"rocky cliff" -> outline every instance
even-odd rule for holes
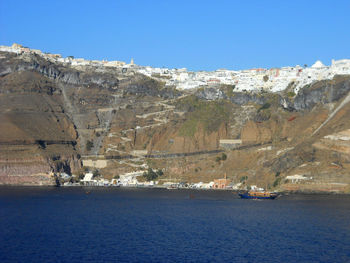
[[[190,182],[207,181],[222,177],[225,173],[234,183],[255,184],[288,190],[317,191],[348,191],[350,162],[348,138],[350,107],[347,103],[347,96],[350,90],[350,76],[339,75],[330,80],[317,81],[300,89],[297,94],[288,89],[277,93],[263,91],[249,92],[236,92],[233,85],[220,85],[213,87],[203,87],[189,91],[180,91],[173,87],[164,86],[164,82],[144,76],[131,68],[112,68],[89,65],[76,67],[70,65],[52,62],[36,54],[0,52],[0,184],[55,184],[55,175],[62,172],[78,174],[85,165],[90,169],[98,168],[107,179],[119,173],[142,169],[147,165],[156,168],[163,168],[165,172],[163,180],[186,181]],[[223,139],[241,141],[229,147],[219,143]],[[221,158],[223,152],[227,158]]]

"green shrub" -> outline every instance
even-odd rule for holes
[[[78,179],[81,180],[83,180],[85,176],[85,175],[81,170],[78,175]]]
[[[273,186],[273,187],[277,187],[280,183],[281,179],[281,177],[279,177],[274,181]]]
[[[156,172],[156,173],[158,176],[158,177],[163,175],[164,174],[162,170],[160,169],[159,168]]]
[[[88,140],[86,143],[86,150],[89,151],[93,148],[94,145],[92,141]]]
[[[228,121],[229,117],[229,110],[228,106],[225,102],[221,101],[201,101],[195,98],[190,98],[186,100],[179,103],[178,107],[182,108],[188,111],[186,115],[187,119],[182,125],[179,130],[180,136],[193,137],[196,132],[198,127],[202,127],[206,133],[210,133],[218,130],[218,129],[222,123]]]
[[[93,172],[93,177],[96,177],[100,176],[100,173],[98,169],[95,169]]]
[[[243,182],[247,180],[248,178],[248,176],[243,176],[240,178],[240,182]]]
[[[236,85],[226,85],[225,87],[226,91],[226,95],[229,97],[233,97],[234,96],[234,92],[233,92],[236,87],[234,86]]]
[[[221,160],[225,161],[227,159],[227,155],[224,153],[222,153]]]
[[[292,98],[293,97],[297,94],[296,93],[292,91],[291,91],[287,93],[288,97]]]
[[[258,110],[259,113],[262,109],[263,110],[270,108],[271,104],[267,102],[268,103],[264,103]]]
[[[147,172],[144,172],[143,177],[147,180],[145,181],[150,181],[154,180],[163,175],[163,171],[160,169],[158,169],[155,173],[152,168],[148,168]]]

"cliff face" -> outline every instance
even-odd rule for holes
[[[154,168],[165,168],[164,180],[175,180],[195,182],[211,180],[222,177],[225,172],[234,183],[259,184],[289,190],[329,190],[346,191],[350,180],[348,176],[350,158],[347,136],[350,125],[348,121],[350,110],[348,103],[342,103],[350,91],[350,76],[336,76],[331,80],[318,81],[301,89],[296,95],[288,90],[279,93],[257,92],[236,92],[232,86],[204,87],[190,92],[186,92],[167,87],[161,82],[138,73],[131,67],[127,69],[90,66],[75,67],[51,62],[37,55],[0,52],[0,184],[55,184],[54,175],[62,172],[78,173],[84,163],[90,169],[97,167],[107,179],[123,172],[141,169],[147,164]],[[225,149],[220,144],[221,139],[242,140],[241,144]],[[304,176],[303,181],[292,181],[295,175]],[[228,157],[221,159],[222,152]],[[323,124],[322,128],[313,134]]]
[[[51,172],[70,171],[71,167],[75,168],[80,166],[77,156],[78,154],[75,148],[77,141],[77,134],[71,120],[65,115],[61,97],[61,92],[51,80],[37,73],[24,71],[22,72],[14,72],[1,77],[0,80],[0,87],[1,91],[0,96],[0,146],[0,158],[1,162],[0,175],[0,183],[21,184],[53,184],[54,182],[51,177]]]
[[[94,67],[74,68],[57,63],[53,63],[35,54],[16,54],[4,52],[0,52],[0,146],[0,184],[55,184],[53,174],[78,172],[82,165],[81,155],[97,155],[104,146],[103,142],[111,126],[117,111],[121,110],[123,114],[131,112],[135,118],[135,110],[131,109],[138,97],[160,97],[166,99],[178,97],[180,93],[174,89],[164,88],[163,84],[133,72],[124,73],[120,70],[101,69]],[[87,149],[86,147],[88,141],[94,142],[94,147]],[[133,116],[126,116],[128,122]],[[138,113],[143,113],[141,108]]]

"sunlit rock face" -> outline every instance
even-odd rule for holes
[[[78,174],[86,170],[98,169],[105,178],[110,179],[117,175],[141,170],[150,167],[164,170],[164,181],[171,180],[208,183],[226,174],[231,181],[238,183],[244,178],[242,186],[250,184],[296,190],[315,191],[320,182],[331,185],[336,184],[348,185],[349,157],[348,137],[350,108],[345,100],[350,90],[349,64],[347,60],[335,61],[328,67],[318,62],[310,68],[290,67],[279,69],[258,69],[243,71],[188,72],[184,69],[157,69],[119,62],[88,61],[83,59],[63,58],[56,54],[46,54],[17,46],[12,48],[0,48],[0,120],[0,184],[54,185],[57,173]],[[235,142],[234,147],[222,147],[219,141]],[[307,179],[288,181],[287,177]]]

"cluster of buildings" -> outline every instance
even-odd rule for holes
[[[67,181],[62,186],[82,186],[80,185],[87,186],[109,186],[140,187],[151,187],[158,184],[158,181],[142,182],[137,181],[137,177],[143,175],[144,171],[137,171],[133,172],[121,174],[118,178],[114,178],[110,180],[105,179],[100,176],[96,176],[91,172],[85,173],[84,178],[78,183],[70,183],[70,176],[65,174],[60,173],[60,178]]]
[[[200,189],[210,189],[231,190],[237,190],[241,189],[242,185],[242,183],[235,183],[228,179],[227,180],[226,173],[224,177],[225,178],[215,179],[207,183],[202,182],[194,183],[186,183],[182,182],[178,183],[170,182],[165,182],[163,183],[163,187],[170,188],[179,188]]]
[[[233,92],[238,91],[264,91],[277,92],[286,89],[291,83],[296,94],[301,87],[310,84],[315,81],[325,79],[331,79],[336,75],[350,74],[350,59],[336,60],[332,60],[331,66],[326,66],[319,60],[310,67],[297,65],[294,67],[270,68],[272,69],[259,68],[244,70],[231,70],[221,69],[214,71],[203,71],[193,72],[189,71],[185,68],[179,69],[157,68],[146,66],[140,66],[133,63],[133,58],[129,64],[121,61],[91,60],[86,60],[82,58],[75,58],[71,56],[64,58],[59,54],[53,54],[43,53],[39,50],[26,48],[18,44],[14,44],[10,47],[6,46],[0,46],[0,51],[14,52],[18,54],[25,53],[30,53],[39,55],[53,62],[65,63],[73,67],[90,66],[115,68],[119,68],[124,72],[131,70],[165,82],[167,86],[173,86],[179,89],[193,89],[204,86],[216,86],[224,84],[234,86]]]
[[[124,67],[128,67],[133,65],[133,60],[131,60],[130,64],[126,64],[126,63],[122,61],[92,60],[87,60],[83,58],[74,58],[73,56],[69,56],[64,58],[59,54],[44,53],[40,50],[36,49],[31,49],[15,43],[11,46],[0,46],[0,51],[9,52],[19,54],[35,54],[40,56],[54,63],[61,63],[69,65],[73,67],[86,66],[106,67],[117,68]]]
[[[84,185],[89,186],[108,186],[110,185],[110,181],[106,179],[100,178],[94,178],[94,177],[93,173],[89,172],[90,173],[86,173],[84,177],[80,182]]]
[[[139,181],[137,177],[142,176],[145,172],[140,170],[140,171],[131,172],[122,174],[117,178],[110,180],[105,179],[99,176],[95,177],[93,173],[89,172],[85,173],[84,178],[78,182],[72,183],[70,175],[63,173],[60,174],[60,178],[64,180],[63,186],[105,186],[128,187],[152,187],[174,189],[179,189],[183,188],[190,189],[207,189],[236,190],[241,189],[242,183],[234,183],[227,179],[226,175],[222,178],[206,183],[201,182],[195,183],[188,183],[182,182],[178,183],[170,182],[164,182],[160,184],[159,181],[150,181],[148,182],[143,180]]]
[[[294,67],[287,67],[266,69],[262,68],[235,71],[231,70],[221,69],[209,72],[205,71],[193,72],[189,72],[185,69],[172,69],[144,67],[137,71],[150,77],[159,78],[166,82],[167,86],[175,86],[179,89],[191,89],[203,86],[217,86],[222,84],[234,86],[233,92],[242,91],[262,91],[277,92],[286,89],[289,85],[293,84],[294,92],[297,93],[300,88],[313,82],[318,80],[331,79],[336,75],[350,74],[350,59],[346,59],[337,61],[333,60],[331,66],[326,66],[320,61],[315,62],[311,67],[302,67],[298,65]]]

